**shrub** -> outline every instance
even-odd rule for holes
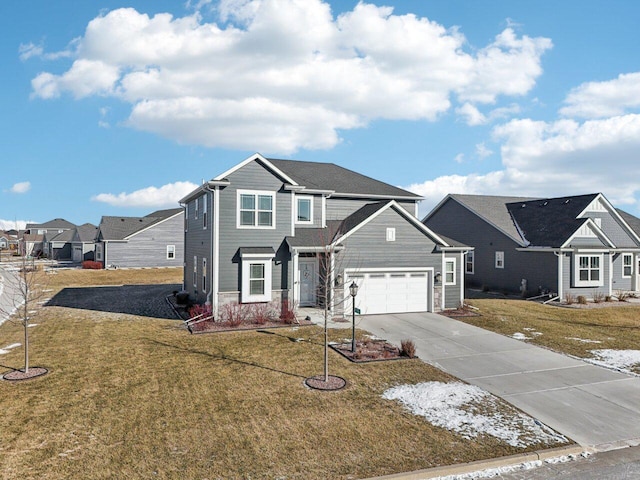
[[[221,321],[232,327],[238,326],[245,322],[247,318],[247,310],[244,305],[235,302],[222,305],[220,312],[220,317]]]
[[[282,301],[281,308],[280,319],[283,323],[288,324],[293,324],[296,320],[296,309],[295,305],[291,302],[286,299]]]
[[[273,304],[267,303],[259,303],[248,306],[248,310],[247,317],[253,320],[253,322],[259,325],[263,325],[277,318],[277,312]]]
[[[96,261],[87,260],[82,262],[82,269],[103,269],[103,265],[102,262]]]
[[[601,303],[604,299],[604,293],[603,293],[599,291],[594,291],[592,295],[593,301],[596,303]]]
[[[207,304],[197,304],[189,308],[188,311],[189,317],[192,319],[200,316],[204,317],[208,317],[212,316],[212,306]]]
[[[567,305],[572,305],[576,300],[575,296],[570,293],[566,293],[565,297],[565,301]]]
[[[406,356],[410,358],[414,358],[416,349],[413,341],[409,339],[406,339],[401,341],[401,349],[400,351],[401,355]]]
[[[605,302],[611,302],[612,300],[612,296],[608,295],[606,295],[604,299]]]
[[[585,305],[587,304],[587,300],[585,296],[581,295],[580,294],[577,298],[577,300],[578,304]]]
[[[626,302],[630,296],[631,296],[629,292],[626,292],[622,290],[616,292],[616,296],[620,302]]]

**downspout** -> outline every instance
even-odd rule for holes
[[[211,193],[212,202],[211,209],[207,209],[211,212],[211,218],[209,222],[211,247],[211,267],[208,268],[211,280],[208,290],[206,303],[212,306],[212,311],[215,316],[217,312],[218,301],[217,297],[219,276],[218,268],[219,254],[219,234],[218,230],[219,204],[219,187],[215,186],[212,190],[209,185],[205,185],[205,191]],[[209,195],[204,196],[207,203]]]
[[[563,262],[564,254],[561,250],[560,252],[554,251],[554,255],[556,255],[558,259],[558,266],[557,270],[558,276],[558,298],[562,299],[564,295],[563,294]]]
[[[465,282],[465,256],[467,252],[461,251],[460,257],[459,274],[460,298],[460,306],[464,306]]]
[[[445,310],[446,300],[445,302],[446,292],[445,282],[446,272],[445,253],[443,250],[442,255],[440,280],[441,288],[441,305],[440,307],[443,312]]]

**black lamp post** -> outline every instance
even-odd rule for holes
[[[355,323],[355,298],[357,294],[358,290],[358,286],[354,281],[349,287],[350,294],[352,297],[352,353],[356,353]]]

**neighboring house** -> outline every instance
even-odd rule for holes
[[[18,231],[13,229],[4,231],[0,230],[0,249],[17,250],[18,246]]]
[[[362,314],[439,310],[458,307],[463,300],[463,254],[468,248],[441,237],[417,220],[417,204],[422,198],[412,193],[333,164],[271,159],[256,154],[201,186],[179,201],[185,208],[185,255],[184,288],[198,303],[211,303],[215,309],[229,302],[252,303],[289,301],[291,305],[308,306],[328,305],[335,315],[351,311],[348,285],[355,281],[360,287],[355,302]]]
[[[97,235],[98,227],[90,223],[86,223],[75,228],[71,240],[72,260],[75,262],[81,262],[87,260],[95,260],[95,243]]]
[[[19,249],[20,255],[27,256],[33,256],[40,257],[43,253],[43,245],[44,235],[40,234],[34,234],[21,232],[19,240]]]
[[[544,292],[551,292],[563,299],[568,294],[575,296],[613,295],[621,291],[638,291],[640,287],[640,219],[616,210],[601,193],[585,195],[542,199],[473,195],[447,195],[423,220],[424,225],[475,248],[466,256],[465,269],[467,285],[473,285],[489,289],[519,292],[529,297]]]
[[[160,210],[143,217],[125,217],[103,216],[97,231],[95,250],[95,260],[102,262],[106,268],[111,267],[174,267],[183,266],[184,236],[184,215],[182,207],[165,210]]]
[[[57,218],[47,222],[38,224],[34,223],[30,223],[26,225],[25,234],[29,234],[31,239],[36,238],[31,236],[35,235],[42,236],[41,244],[32,246],[30,251],[26,244],[33,241],[25,241],[25,248],[29,251],[28,255],[34,255],[38,256],[42,254],[47,257],[58,260],[71,260],[71,246],[69,242],[73,231],[76,227],[73,223],[61,218]]]

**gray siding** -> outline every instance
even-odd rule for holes
[[[272,290],[288,289],[289,281],[290,256],[284,242],[284,237],[291,234],[292,205],[291,192],[282,190],[284,183],[255,161],[229,175],[230,185],[222,189],[220,193],[220,231],[225,233],[220,238],[220,248],[219,289],[220,293],[229,292],[239,292],[241,288],[241,265],[238,253],[239,247],[272,247],[276,253],[272,268]],[[275,229],[237,229],[237,192],[239,190],[260,190],[276,192],[275,203]]]
[[[207,292],[203,291],[202,284],[203,273],[202,270],[202,259],[206,257],[208,266],[211,266],[212,238],[213,231],[212,227],[213,209],[213,195],[210,193],[204,193],[198,198],[199,206],[198,217],[196,220],[195,199],[188,203],[186,210],[188,214],[183,228],[185,245],[184,254],[184,289],[192,295],[194,299],[200,303],[205,303]],[[207,212],[208,224],[206,230],[203,226],[202,206],[205,201],[207,205]],[[196,281],[195,286],[193,281],[194,263],[194,256],[197,256],[196,271]],[[211,285],[211,277],[208,272],[207,280],[209,284],[207,290]]]
[[[453,258],[457,261],[455,265],[456,271],[456,285],[444,285],[445,272],[443,267],[441,272],[445,301],[445,309],[456,308],[460,306],[462,296],[460,291],[462,283],[460,278],[461,258],[461,254],[449,252],[445,255],[445,258]]]
[[[106,265],[131,268],[150,267],[178,267],[183,265],[183,215],[177,215],[148,229],[133,236],[127,242],[105,242],[106,248]],[[167,259],[167,245],[175,245],[175,258],[170,260]]]
[[[342,220],[363,206],[369,204],[384,200],[353,198],[330,198],[327,199],[327,211],[326,216],[327,220]],[[411,215],[415,215],[415,202],[401,201],[397,201],[397,203],[407,210]]]
[[[637,246],[636,242],[609,212],[587,212],[584,217],[595,218],[601,218],[601,228],[607,236],[618,248],[631,247]]]
[[[574,284],[575,268],[574,270],[575,260],[575,254],[571,253],[565,253],[563,256],[562,275],[563,279],[563,297],[568,293],[575,296],[582,295],[588,298],[592,298],[593,293],[597,292],[607,296],[613,293],[609,291],[610,265],[610,255],[607,253],[603,254],[603,264],[602,268],[603,282],[603,286],[599,287],[576,287]]]

